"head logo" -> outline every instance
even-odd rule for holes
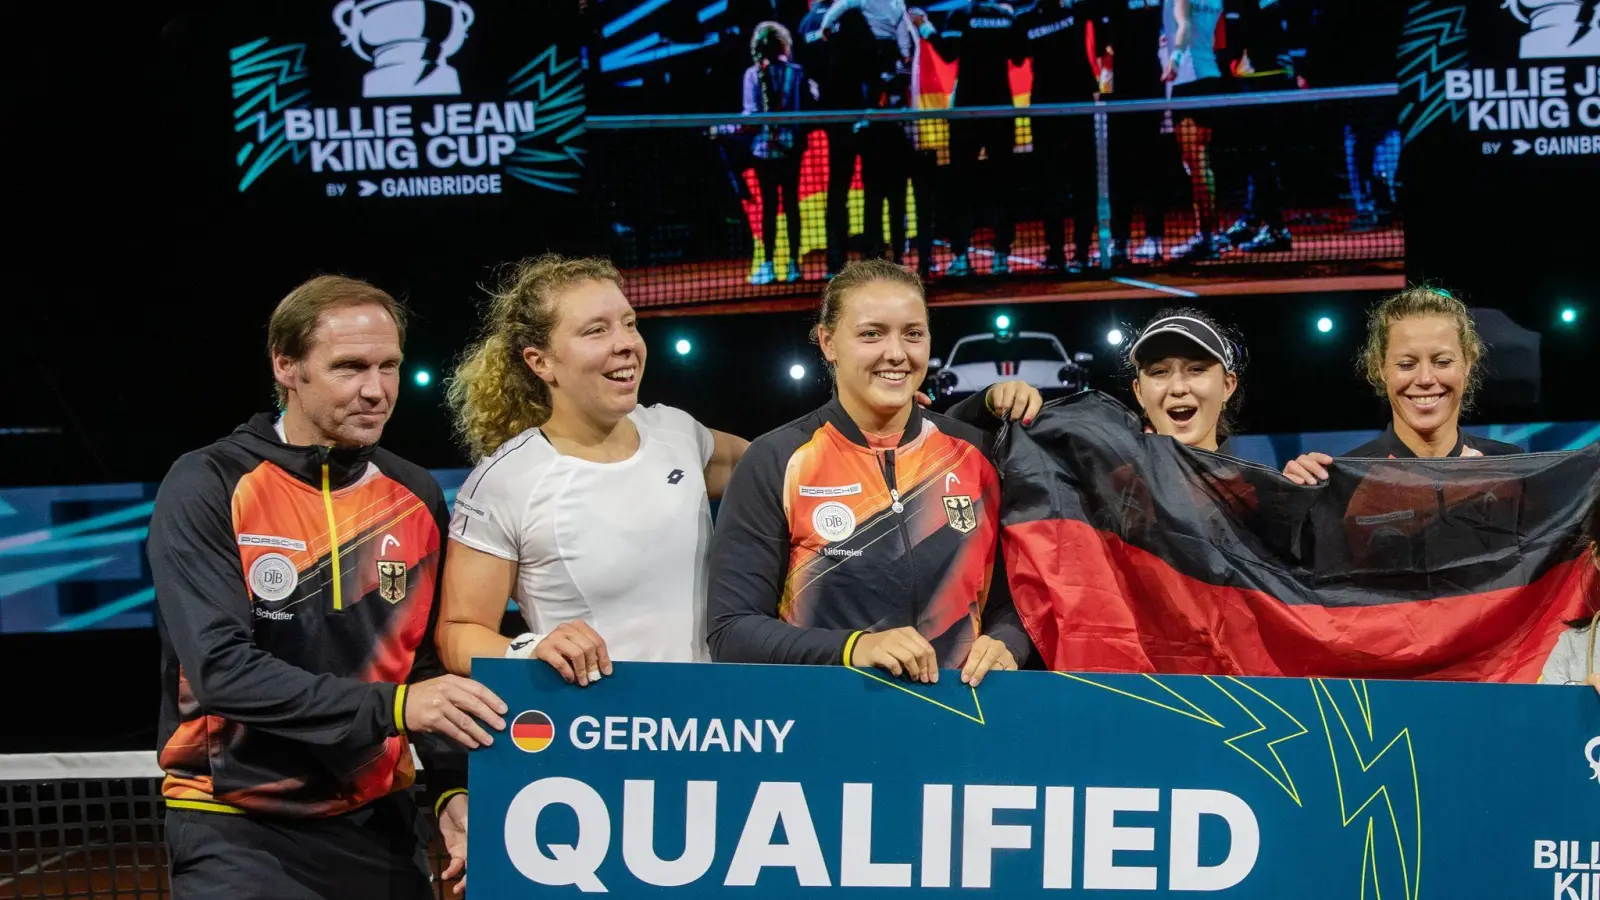
[[[334,7],[333,20],[344,37],[344,44],[373,66],[363,80],[363,97],[451,96],[462,93],[458,72],[444,61],[459,51],[476,16],[465,0],[343,0]]]
[[[1585,752],[1585,758],[1594,772],[1591,780],[1600,781],[1600,736],[1597,736],[1586,745]]]
[[[668,484],[675,485],[681,481],[685,474],[683,470],[679,469],[673,469],[668,475],[666,480]]]
[[[839,502],[827,502],[818,506],[813,513],[813,526],[816,533],[825,540],[831,542],[845,540],[853,534],[857,523],[853,512],[849,506]]]
[[[1529,30],[1521,39],[1519,56],[1523,59],[1537,59],[1600,56],[1600,3],[1595,0],[1505,0],[1504,5],[1518,21],[1529,26]]]
[[[265,553],[251,564],[249,572],[249,582],[253,591],[260,599],[271,602],[283,600],[292,594],[298,583],[298,571],[286,555],[275,553]]]
[[[554,728],[551,718],[541,711],[529,710],[521,713],[514,719],[511,728],[513,743],[520,749],[529,753],[538,753],[547,748],[553,740]]]

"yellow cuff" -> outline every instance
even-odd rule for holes
[[[407,695],[408,685],[400,684],[396,688],[393,710],[393,718],[398,734],[403,735],[407,734],[404,715],[405,701]]]
[[[445,804],[455,795],[468,793],[466,788],[454,788],[443,792],[437,800],[434,806],[434,811],[435,819],[439,817]]]
[[[847,640],[843,650],[842,659],[843,665],[847,667],[852,667],[852,651],[858,639],[864,632],[858,631],[851,634]]]

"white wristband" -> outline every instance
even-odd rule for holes
[[[534,633],[525,633],[513,639],[505,652],[505,658],[532,658],[538,645],[546,635]]]

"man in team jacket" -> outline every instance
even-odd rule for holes
[[[431,898],[431,870],[412,786],[416,779],[411,747],[417,748],[454,877],[466,868],[465,752],[492,740],[477,720],[502,730],[505,705],[480,684],[444,673],[433,646],[443,535],[449,515],[442,492],[427,471],[376,447],[397,395],[404,313],[389,294],[362,282],[327,275],[300,286],[280,303],[269,324],[269,344],[281,415],[259,414],[216,443],[180,457],[159,488],[151,523],[148,552],[155,584],[162,649],[159,747],[174,898]]]

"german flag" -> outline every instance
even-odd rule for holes
[[[1600,491],[1600,444],[1568,453],[1416,460],[1337,459],[1328,482],[1311,488],[1294,485],[1275,470],[1224,455],[1185,448],[1171,438],[1144,434],[1136,414],[1105,394],[1085,393],[1047,407],[1027,429],[1008,427],[1001,439],[1003,553],[1015,604],[1047,667],[1060,671],[1534,682],[1566,621],[1587,612],[1589,591],[1600,590],[1581,535],[1581,522]]]
[[[513,743],[524,752],[537,753],[545,749],[553,741],[554,729],[553,722],[545,713],[535,710],[521,712],[513,721],[511,730]]]

